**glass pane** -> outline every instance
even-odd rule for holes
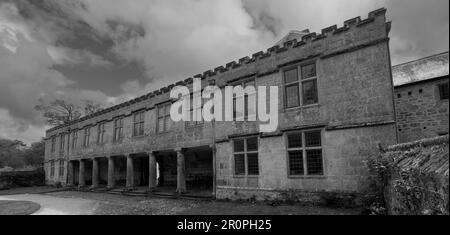
[[[166,131],[164,129],[164,118],[159,118],[158,121],[158,132],[162,132]]]
[[[254,94],[245,97],[245,106],[246,104],[245,111],[245,116],[249,116],[256,115],[256,94]]]
[[[189,112],[189,116],[190,120],[189,118],[190,121],[188,122],[187,123],[188,125],[192,125],[193,117],[194,113],[193,110],[190,110]]]
[[[303,90],[303,105],[309,105],[318,103],[317,85],[317,81],[316,80],[312,80],[312,81],[303,82],[302,84]]]
[[[304,175],[303,156],[302,151],[290,151],[289,154],[289,167],[290,175]]]
[[[248,173],[248,175],[258,175],[259,173],[258,155],[257,153],[252,153],[247,155]]]
[[[170,115],[170,112],[171,104],[169,104],[165,106],[165,114],[166,116]]]
[[[316,77],[316,66],[315,64],[312,64],[308,65],[302,66],[302,79],[308,79],[306,78]]]
[[[297,81],[298,81],[298,73],[297,69],[294,69],[290,70],[284,72],[284,77],[285,83],[291,83]]]
[[[234,152],[242,152],[246,151],[244,149],[244,140],[234,140]]]
[[[323,173],[322,154],[322,150],[307,150],[307,167],[308,175],[322,175]]]
[[[305,132],[305,139],[306,147],[320,147],[321,145],[321,132],[319,131],[314,131],[310,132]]]
[[[165,128],[164,126],[165,130],[165,131],[170,130],[171,121],[170,123],[170,117],[165,117],[164,120],[165,124],[164,122]]]
[[[139,135],[138,124],[135,123],[133,126],[133,136],[135,136]]]
[[[140,123],[139,126],[139,135],[143,135],[144,133],[144,123]]]
[[[236,154],[234,155],[235,165],[235,175],[245,175],[245,155],[243,154]]]
[[[302,146],[302,140],[301,133],[296,133],[298,134],[292,134],[288,135],[288,148],[301,148]]]
[[[198,108],[194,109],[195,120],[194,118],[193,121],[199,122],[203,121],[202,112],[201,106],[200,108]]]
[[[287,86],[286,89],[286,106],[287,108],[298,107],[299,105],[299,93],[298,84],[294,84],[296,85]]]
[[[440,97],[441,100],[449,99],[449,83],[447,83],[445,84],[439,85],[439,89]]]
[[[243,97],[239,97],[235,99],[234,106],[235,119],[243,118],[244,116],[244,101]]]
[[[245,141],[247,141],[247,151],[258,151],[258,138],[254,137],[256,138],[249,138]]]

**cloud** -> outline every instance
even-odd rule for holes
[[[426,1],[416,0],[393,0],[385,2],[388,9],[389,19],[393,22],[392,26],[391,41],[391,55],[393,64],[401,63],[449,50],[449,0],[430,0]]]
[[[114,40],[113,52],[120,57],[128,61],[139,61],[146,67],[146,74],[149,80],[163,79],[172,82],[187,77],[246,55],[251,51],[256,51],[265,47],[264,43],[275,39],[269,29],[255,27],[252,17],[245,10],[242,2],[238,0],[226,0],[190,1],[186,0],[170,1],[159,0],[126,2],[122,1],[99,1],[81,0],[87,9],[77,11],[80,17],[103,36],[108,36]],[[110,22],[114,22],[113,27]]]
[[[46,98],[57,97],[62,95],[79,103],[83,99],[89,99],[106,104],[110,98],[100,91],[82,90],[73,88],[76,82],[65,76],[54,67],[60,63],[67,64],[83,63],[92,66],[103,66],[110,65],[105,60],[88,51],[78,50],[56,46],[57,38],[51,35],[56,33],[49,30],[48,37],[42,37],[43,29],[29,23],[27,19],[20,15],[16,5],[8,2],[0,4],[0,112],[0,131],[1,137],[22,139],[29,142],[38,140],[44,136],[45,122],[34,109],[39,98]],[[56,40],[47,40],[51,38]]]
[[[65,47],[60,47],[50,46],[47,47],[47,51],[53,61],[57,65],[65,65],[69,66],[80,65],[85,65],[95,67],[105,67],[112,66],[111,62],[98,55],[86,50],[78,50]]]
[[[19,120],[15,117],[11,116],[8,110],[0,108],[0,138],[10,139],[15,140],[15,139],[23,141],[25,144],[29,145],[34,142],[36,142],[40,140],[44,137],[43,134],[46,128],[45,126],[40,126],[32,125],[26,120]]]
[[[388,19],[393,21],[391,36],[392,60],[394,64],[448,50],[448,0],[323,0],[319,2],[312,0],[136,0],[131,1],[115,0],[2,0],[0,6],[0,108],[7,111],[9,117],[31,125],[42,125],[42,121],[32,108],[39,97],[65,96],[77,102],[88,97],[105,105],[120,102],[152,91],[161,87],[270,47],[291,30],[302,30],[308,28],[313,32],[335,24],[342,25],[345,20],[358,16],[366,17],[369,12],[380,7],[388,7]],[[123,70],[114,70],[119,67]]]

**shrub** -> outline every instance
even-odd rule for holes
[[[381,150],[379,155],[369,158],[367,162],[367,166],[371,175],[372,188],[378,198],[370,207],[371,213],[378,214],[382,213],[415,215],[444,214],[448,215],[449,209],[449,188],[448,169],[449,159],[448,142],[449,138],[447,136],[394,146],[384,150]]]

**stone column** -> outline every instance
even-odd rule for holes
[[[74,166],[72,161],[68,161],[67,177],[68,179],[67,184],[68,182],[68,186],[73,186],[74,184]]]
[[[156,157],[154,153],[153,152],[149,152],[149,189],[151,190],[156,188],[157,184],[156,180],[157,180],[156,162]]]
[[[84,187],[85,185],[85,162],[84,160],[80,160],[79,163],[79,187]]]
[[[93,161],[92,170],[92,188],[98,188],[99,186],[99,163],[97,158],[95,158],[91,161]]]
[[[108,183],[107,187],[110,189],[114,188],[115,186],[115,165],[114,158],[112,157],[108,157]]]
[[[182,149],[177,149],[175,150],[177,153],[177,188],[176,192],[180,194],[186,192],[186,185],[185,166],[185,158],[184,153]]]
[[[134,172],[133,159],[130,154],[125,157],[127,158],[126,183],[126,188],[129,189],[133,189],[134,187]]]

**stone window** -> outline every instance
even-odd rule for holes
[[[160,105],[158,108],[158,124],[157,129],[158,133],[163,133],[168,131],[170,127],[170,111],[171,103],[166,103],[168,104]]]
[[[123,131],[124,119],[122,118],[118,118],[114,120],[114,142],[119,141],[123,139]]]
[[[54,153],[56,148],[56,137],[52,137],[51,144],[51,152]]]
[[[61,134],[60,139],[60,153],[63,153],[65,149],[65,135],[63,134]]]
[[[90,127],[86,127],[84,130],[84,141],[83,145],[84,147],[88,147],[90,143]]]
[[[202,115],[202,105],[199,107],[195,107],[193,99],[193,94],[191,94],[190,97],[190,105],[189,116],[191,121],[187,121],[186,123],[186,127],[191,127],[200,125],[204,124],[204,121]],[[197,116],[200,116],[201,120],[199,121],[194,121],[194,114],[195,112]],[[199,106],[198,104],[197,106]],[[201,98],[201,95],[200,96]]]
[[[254,79],[252,80],[248,80],[233,84],[233,86],[241,86],[245,91],[245,88],[251,86],[255,88],[255,92],[249,93],[250,94],[245,93],[241,96],[236,96],[234,93],[233,98],[233,116],[234,120],[255,120],[256,116],[256,90],[255,81]],[[242,106],[244,111],[242,112]]]
[[[98,125],[97,140],[97,144],[103,144],[104,142],[104,138],[106,131],[105,127],[105,123],[101,123]]]
[[[140,111],[133,114],[133,135],[134,137],[139,136],[143,136],[144,134],[145,116],[145,111]]]
[[[323,163],[321,137],[321,131],[307,131],[301,132],[291,133],[287,135],[288,157],[288,168],[290,176],[308,176],[323,175]]]
[[[52,161],[50,163],[50,176],[53,177],[55,172],[55,163],[56,162]]]
[[[444,83],[446,84],[440,84],[439,86],[439,90],[440,100],[448,100],[449,98],[449,83]]]
[[[305,106],[319,103],[318,102],[318,94],[317,81],[316,64],[314,63],[312,64],[304,65],[291,69],[284,71],[284,80],[285,102],[285,108],[293,108],[298,107],[302,105]]]
[[[64,176],[65,169],[64,168],[64,160],[60,160],[59,163],[59,176]]]
[[[251,138],[237,139],[233,141],[233,149],[234,161],[235,175],[238,176],[255,176],[259,175],[258,147],[258,137],[249,137]]]
[[[72,149],[76,149],[78,146],[78,131],[73,131],[72,136]]]

